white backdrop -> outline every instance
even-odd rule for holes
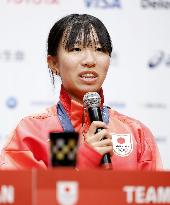
[[[49,31],[51,27],[59,18],[71,13],[86,13],[94,15],[102,20],[108,29],[112,38],[114,51],[110,68],[109,73],[104,85],[105,97],[105,103],[122,113],[138,119],[147,125],[153,133],[157,141],[161,154],[165,168],[170,170],[170,155],[169,151],[170,143],[170,94],[169,90],[170,84],[169,76],[170,72],[170,45],[169,41],[170,31],[170,0],[133,0],[129,1],[125,0],[0,0],[0,107],[0,150],[2,147],[8,134],[16,125],[22,117],[32,113],[37,112],[57,101],[58,97],[59,82],[58,88],[54,91],[51,85],[46,62],[46,42]]]

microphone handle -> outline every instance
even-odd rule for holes
[[[91,122],[96,121],[101,121],[103,122],[102,116],[101,114],[100,107],[95,107],[93,108],[88,108],[89,115],[90,119]],[[107,170],[113,169],[112,168],[111,162],[110,155],[111,154],[107,153],[105,154],[104,154],[102,159],[101,161],[102,167],[103,167]],[[97,128],[96,133],[100,132],[103,128]],[[105,139],[107,138],[102,138]]]

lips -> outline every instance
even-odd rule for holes
[[[84,71],[80,73],[79,76],[84,79],[93,79],[97,78],[98,74],[96,72],[92,71]]]

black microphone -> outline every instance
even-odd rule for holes
[[[85,94],[83,98],[84,107],[88,110],[89,116],[91,123],[94,121],[101,121],[103,122],[102,116],[100,108],[101,103],[101,99],[100,95],[96,92],[89,92]],[[110,169],[112,168],[111,163],[110,155],[111,154],[107,153],[105,154],[104,154],[102,159],[101,162],[102,166],[106,169]],[[100,132],[103,128],[97,128],[96,133]],[[104,137],[103,139],[105,139]]]

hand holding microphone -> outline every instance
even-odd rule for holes
[[[89,92],[85,94],[83,99],[84,105],[84,107],[88,110],[89,116],[91,123],[90,127],[87,133],[86,138],[87,143],[91,145],[96,151],[103,155],[103,158],[101,162],[103,167],[104,166],[107,169],[111,169],[111,161],[109,152],[113,151],[112,150],[112,147],[111,136],[107,130],[107,126],[106,125],[103,121],[101,112],[100,107],[101,103],[101,99],[99,94],[95,92]]]

